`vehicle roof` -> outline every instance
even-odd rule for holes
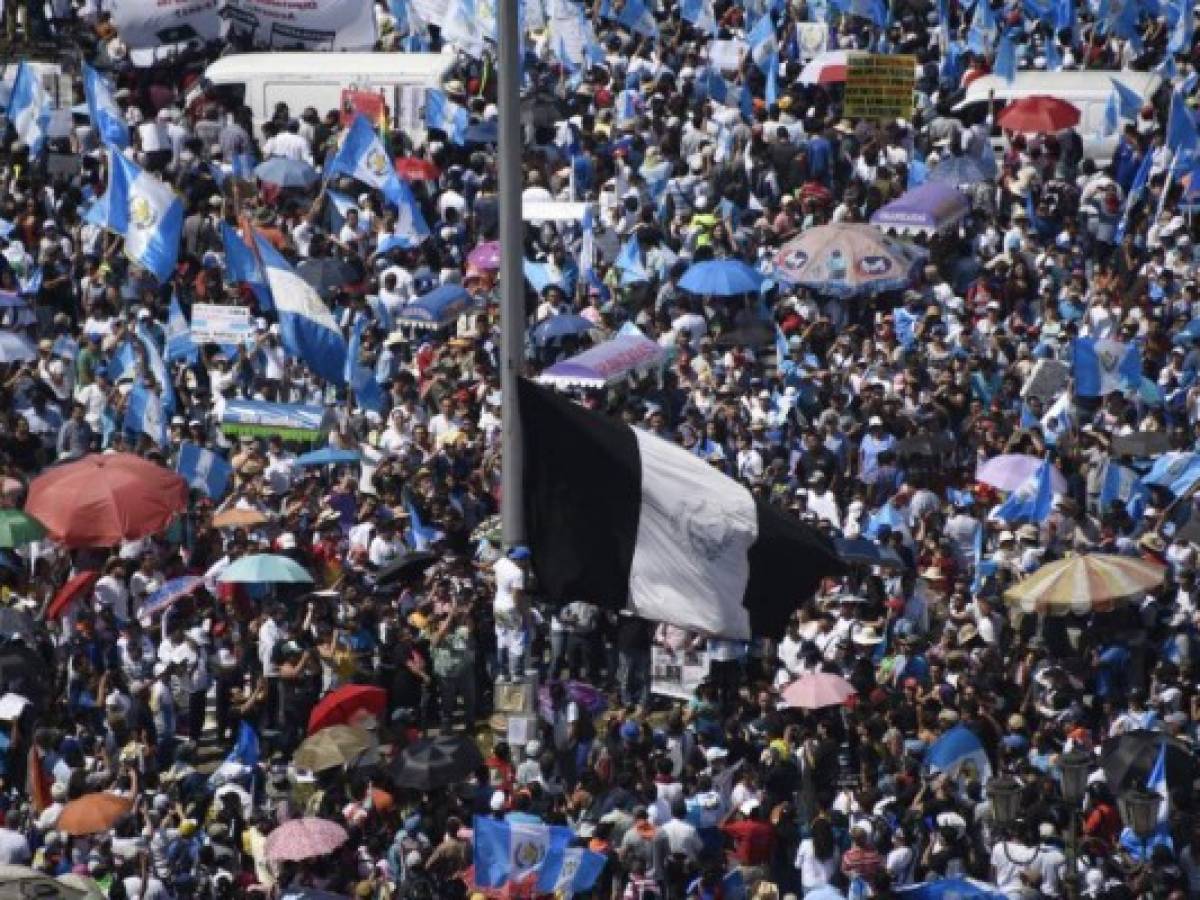
[[[1111,79],[1115,79],[1148,100],[1163,82],[1160,75],[1129,70],[1089,70],[1055,72],[1019,72],[1012,83],[999,76],[989,75],[978,78],[969,85],[963,102],[976,102],[992,94],[1000,100],[1037,94],[1059,97],[1063,99],[1078,98],[1107,98],[1112,92]]]
[[[446,54],[422,53],[355,53],[272,52],[236,54],[220,58],[206,69],[205,76],[210,82],[217,84],[241,80],[248,77],[268,75],[288,77],[327,78],[331,69],[350,78],[358,77],[419,80],[438,77],[445,73],[453,63],[454,56]]]

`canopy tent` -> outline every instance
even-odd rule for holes
[[[894,231],[901,234],[929,234],[951,227],[967,215],[970,209],[970,203],[964,195],[951,185],[940,182],[927,182],[907,192],[878,210],[871,216],[871,224],[885,231]]]
[[[223,431],[228,435],[246,435],[260,437],[278,436],[286,440],[315,441],[329,429],[331,413],[319,406],[273,403],[269,401],[235,400],[227,401],[221,423]]]
[[[662,365],[667,360],[667,351],[656,342],[636,335],[618,335],[610,340],[581,352],[546,369],[538,378],[539,382],[559,388],[599,388],[617,381],[632,373],[641,373]]]
[[[475,307],[474,298],[461,286],[454,284],[447,284],[439,287],[403,307],[395,321],[396,326],[409,327],[419,330],[436,330],[455,323],[460,316]]]

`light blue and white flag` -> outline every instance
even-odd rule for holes
[[[263,265],[278,316],[283,346],[288,353],[301,359],[316,374],[328,381],[339,385],[344,380],[347,345],[335,319],[314,288],[302,279],[272,245],[255,231],[254,240]]]
[[[232,479],[233,471],[232,465],[220,455],[191,442],[183,442],[180,446],[176,467],[176,471],[187,483],[190,488],[201,490],[209,499],[218,500],[225,495]]]
[[[217,783],[232,780],[253,773],[261,758],[260,742],[257,733],[247,721],[243,720],[239,723],[238,735],[235,745],[224,761],[215,769],[210,777],[210,783]]]
[[[156,341],[145,328],[139,326],[136,331],[136,335],[141,345],[149,372],[157,383],[158,391],[165,412],[169,415],[174,412],[176,406],[174,389],[171,381],[170,374]]]
[[[29,62],[21,61],[13,84],[7,109],[7,119],[12,125],[18,137],[29,148],[30,157],[38,157],[45,148],[51,111],[51,99],[45,88],[37,71]]]
[[[419,205],[407,183],[401,181],[396,196],[397,217],[395,227],[391,237],[403,242],[405,247],[417,247],[430,236],[430,230]]]
[[[1064,391],[1044,413],[1040,422],[1047,445],[1055,446],[1061,434],[1073,425],[1072,403],[1070,393]]]
[[[326,167],[326,179],[335,174],[345,174],[380,191],[390,203],[399,206],[405,198],[402,190],[403,184],[377,132],[363,115],[359,114],[355,118],[332,163]]]
[[[717,25],[712,0],[682,0],[680,11],[681,17],[698,30],[715,37],[717,33]]]
[[[641,248],[636,236],[631,234],[621,250],[614,264],[621,273],[621,280],[623,285],[627,285],[647,281],[650,277],[643,260]]]
[[[476,816],[473,823],[474,835],[473,859],[476,883],[479,887],[490,888],[502,887],[510,881],[518,882],[539,872],[551,854],[561,857],[573,838],[571,830],[567,827],[515,822]]]
[[[651,37],[658,37],[658,25],[650,9],[643,0],[626,0],[623,6],[615,19],[632,32]]]
[[[274,307],[264,269],[258,258],[242,239],[234,227],[225,221],[221,221],[219,228],[225,255],[225,277],[230,284],[248,284],[261,307],[268,310]]]
[[[1017,56],[1015,43],[1005,34],[1001,38],[997,48],[993,70],[996,76],[1002,78],[1010,84],[1015,81],[1018,69]]]
[[[926,768],[956,779],[965,774],[972,773],[982,782],[986,783],[991,774],[990,762],[983,746],[978,737],[964,725],[957,725],[938,738],[929,748],[925,755]]]
[[[382,413],[384,406],[384,393],[371,368],[360,364],[359,360],[362,332],[368,324],[366,318],[360,317],[353,327],[346,356],[345,371],[345,379],[359,405],[369,410]]]
[[[1023,484],[1010,494],[1001,505],[992,512],[991,519],[1009,523],[1020,521],[1039,523],[1051,513],[1053,501],[1053,493],[1050,461],[1046,458]]]
[[[883,505],[870,516],[867,524],[863,531],[864,535],[874,540],[878,538],[885,528],[893,532],[909,533],[905,514],[890,501],[886,501]]]
[[[1167,777],[1166,750],[1166,743],[1165,738],[1160,745],[1154,766],[1146,782],[1147,791],[1158,795],[1161,799],[1159,806],[1158,821],[1161,826],[1169,822],[1170,808],[1169,788]]]
[[[459,145],[464,143],[469,121],[467,110],[460,105],[451,101],[443,91],[429,88],[426,92],[425,109],[425,119],[426,127],[444,132],[452,143]]]
[[[1109,458],[1104,464],[1098,501],[1102,513],[1111,506],[1118,504],[1124,507],[1131,497],[1138,478],[1137,473],[1131,469]]]
[[[111,89],[106,79],[90,66],[85,63],[83,67],[83,78],[86,101],[90,119],[102,142],[115,146],[123,150],[129,146],[129,131],[121,109],[113,97]]]
[[[1141,478],[1139,483],[1144,486],[1156,486],[1165,488],[1176,497],[1182,497],[1200,478],[1200,453],[1171,451],[1156,457],[1151,469]]]
[[[560,850],[551,850],[540,870],[537,883],[537,892],[541,894],[553,894],[557,897],[571,897],[592,888],[605,866],[606,858],[601,854],[579,847],[573,847]]]
[[[764,74],[768,73],[771,57],[778,52],[778,43],[773,22],[770,16],[763,16],[754,26],[746,37],[752,59]]]
[[[136,383],[127,395],[124,426],[127,430],[146,434],[160,447],[168,445],[168,435],[166,421],[159,396],[141,383]]]
[[[1144,102],[1141,96],[1118,79],[1109,77],[1117,100],[1118,113],[1121,119],[1137,120]]]
[[[581,278],[587,278],[594,268],[595,262],[594,215],[592,204],[586,204],[581,223],[582,232],[578,264]]]
[[[126,256],[165,283],[172,275],[178,258],[183,222],[183,204],[171,188],[139,167],[115,148],[109,148],[109,181],[106,193],[87,211],[87,220],[123,237]]]
[[[1135,343],[1127,344],[1112,340],[1081,337],[1072,341],[1072,374],[1075,380],[1075,391],[1078,396],[1089,397],[1106,396],[1112,392],[1134,388],[1139,384],[1142,376],[1142,367],[1140,351]]]
[[[198,348],[191,337],[190,327],[177,298],[173,294],[170,303],[166,331],[166,361],[170,363],[180,359],[184,360],[189,364],[194,364],[198,359]]]
[[[982,590],[986,578],[996,573],[998,566],[994,560],[984,559],[984,527],[982,523],[978,523],[973,544],[974,570],[971,592],[976,593]]]

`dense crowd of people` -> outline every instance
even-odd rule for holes
[[[666,360],[597,388],[567,390],[583,404],[679,445],[829,537],[849,567],[796,606],[785,634],[744,642],[703,635],[538,589],[536,548],[505,540],[497,518],[502,458],[497,267],[471,253],[499,235],[495,144],[441,131],[382,133],[390,154],[428,166],[409,186],[430,233],[420,241],[395,241],[397,208],[345,174],[301,188],[260,184],[238,167],[246,155],[326,166],[350,124],[337,109],[277,107],[266,123],[221,92],[188,92],[219,47],[136,69],[108,14],[85,5],[48,20],[10,3],[5,22],[62,44],[65,70],[70,43],[109,78],[134,141],[126,156],[171,186],[186,206],[177,265],[164,282],[129,260],[121,240],[87,217],[114,167],[84,106],[40,155],[8,132],[0,153],[0,294],[4,329],[37,347],[29,359],[0,343],[0,494],[9,513],[22,510],[36,480],[93,454],[129,454],[177,470],[185,446],[215,453],[233,472],[219,492],[192,480],[185,509],[159,532],[104,548],[8,539],[0,569],[0,865],[0,883],[38,874],[103,898],[327,897],[440,898],[505,895],[474,877],[473,831],[480,820],[567,826],[604,867],[582,896],[625,900],[974,894],[1059,897],[1200,896],[1200,826],[1192,812],[1200,607],[1192,495],[1196,485],[1200,300],[1191,206],[1198,52],[1188,3],[1067,4],[1066,22],[1030,3],[894,2],[883,8],[716,0],[711,31],[696,24],[696,4],[652,6],[653,36],[595,7],[600,54],[578,68],[537,29],[526,40],[525,200],[586,202],[589,220],[526,224],[528,377],[620,332],[656,341]],[[817,228],[860,224],[952,163],[967,214],[912,238],[921,253],[904,286],[845,291],[790,283],[779,248]],[[1160,77],[1137,109],[1048,133],[1002,132],[953,111],[970,83],[1002,67],[1003,43],[1026,71],[1137,69]],[[298,269],[337,273],[313,283],[382,396],[370,409],[287,350],[269,290],[230,271],[228,231],[260,237]],[[827,49],[913,54],[919,66],[912,117],[881,122],[847,118],[842,80],[807,80],[798,24],[828,21]],[[248,306],[255,331],[245,345],[170,348],[196,303]],[[355,751],[312,764],[321,699],[356,686],[381,688],[387,702],[341,720]],[[497,116],[490,48],[477,58],[460,49],[441,90],[479,126]],[[403,755],[434,735],[465,737],[480,759],[450,782],[413,788]],[[1122,593],[1119,574],[1091,569],[1052,599],[1022,601],[1044,568],[1103,555],[1156,576]],[[135,382],[154,379],[146,341],[165,357],[173,402],[164,439],[130,425]],[[230,428],[229,409],[243,401],[323,407],[313,434]],[[740,259],[767,278],[754,295],[706,295],[679,286],[692,263]],[[767,15],[779,68],[765,73],[751,54],[722,76],[707,63],[712,41],[743,38]],[[349,836],[320,852],[273,856],[272,833],[309,818],[337,823]],[[406,308],[447,285],[470,294],[462,313],[428,331],[403,326]],[[221,575],[261,553],[291,558],[312,583],[231,582]],[[441,38],[381,8],[381,53]],[[832,701],[797,701],[788,689],[821,674],[851,689]],[[59,821],[75,802],[118,813],[92,827]],[[984,469],[1015,454],[1028,465],[1002,486]],[[1100,390],[1084,390],[1083,342],[1100,358]],[[1147,827],[1123,796],[1164,798]],[[301,454],[328,445],[334,463],[296,464]],[[1086,789],[1068,787],[1070,763],[1086,768]],[[558,317],[582,316],[585,327],[543,328]],[[181,596],[157,600],[191,575]]]

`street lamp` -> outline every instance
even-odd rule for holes
[[[1160,806],[1162,799],[1158,794],[1139,788],[1135,788],[1121,794],[1118,799],[1118,809],[1121,818],[1139,839],[1141,843],[1142,855],[1146,857],[1147,843],[1157,829]],[[1145,858],[1142,862],[1149,862]]]
[[[1081,804],[1086,792],[1088,775],[1094,760],[1093,755],[1081,750],[1076,749],[1060,756],[1058,762],[1060,777],[1060,787],[1063,797],[1069,808],[1068,857],[1068,881],[1073,887],[1078,874],[1078,826]],[[1071,894],[1075,895],[1073,888]]]
[[[1001,776],[988,781],[986,792],[991,805],[993,819],[999,827],[1006,828],[1014,823],[1019,816],[1021,801],[1022,785],[1018,780],[1009,776]]]
[[[1086,791],[1088,774],[1092,766],[1094,759],[1093,755],[1081,750],[1073,750],[1059,757],[1058,764],[1060,775],[1060,785],[1064,800],[1073,807],[1077,807],[1083,799]]]

